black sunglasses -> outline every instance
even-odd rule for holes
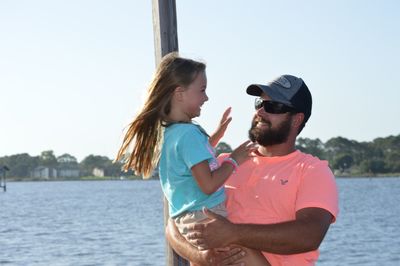
[[[296,113],[296,111],[294,108],[279,102],[264,100],[261,98],[256,98],[255,103],[255,109],[257,110],[263,107],[264,111],[268,113],[275,114],[292,113]]]

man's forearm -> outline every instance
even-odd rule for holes
[[[237,244],[253,249],[266,251],[271,253],[280,254],[293,254],[311,251],[317,249],[322,241],[329,227],[332,218],[330,214],[325,211],[312,210],[312,212],[303,212],[297,220],[275,224],[266,225],[244,224],[240,224],[234,225],[235,238],[233,241]]]
[[[278,254],[293,254],[311,251],[318,248],[326,233],[332,220],[332,216],[328,211],[318,208],[307,208],[297,211],[295,220],[273,224],[233,224],[223,217],[216,215],[209,211],[205,210],[211,222],[204,224],[196,224],[190,230],[188,237],[192,243],[207,249],[234,244],[257,250]]]
[[[300,231],[302,227],[298,222],[294,221],[292,222],[287,222],[274,225],[256,225],[252,224],[248,225],[240,224],[236,231],[237,233],[235,243],[249,248],[277,254],[286,254],[286,255],[306,252],[317,249],[319,244],[316,244],[316,241],[312,241],[308,234],[309,230],[304,227],[304,231]]]

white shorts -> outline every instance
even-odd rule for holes
[[[197,223],[203,223],[207,221],[208,217],[204,214],[202,210],[197,210],[199,211],[191,211],[185,212],[182,214],[174,218],[173,219],[180,233],[184,236],[187,234],[187,227],[190,225]],[[215,213],[224,217],[227,217],[227,211],[226,213],[225,203],[223,202],[209,209],[211,211]]]

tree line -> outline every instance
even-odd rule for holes
[[[125,172],[121,170],[123,164],[119,162],[114,162],[106,156],[94,155],[90,155],[86,157],[80,162],[77,161],[76,157],[66,153],[59,156],[56,156],[52,150],[42,151],[39,156],[31,156],[27,153],[17,154],[9,156],[0,157],[0,166],[7,166],[9,170],[6,176],[22,179],[32,179],[33,171],[39,167],[46,167],[50,169],[79,169],[79,177],[89,177],[94,175],[93,169],[99,169],[102,173],[103,176],[112,177],[122,177],[120,176],[129,177],[135,177],[132,171]]]
[[[300,138],[297,140],[296,147],[304,152],[312,154],[320,158],[328,161],[331,168],[336,175],[351,176],[361,176],[390,175],[394,175],[398,176],[400,173],[400,135],[381,138],[377,138],[370,142],[359,142],[341,137],[332,138],[324,143],[318,139]]]
[[[360,142],[340,137],[331,138],[324,143],[320,139],[298,138],[296,142],[296,148],[302,151],[313,155],[328,161],[331,168],[337,176],[365,176],[388,175],[400,175],[400,135],[381,138],[377,138],[370,142]],[[122,163],[118,162],[114,162],[106,156],[94,155],[90,155],[86,157],[80,162],[73,156],[66,153],[56,157],[52,150],[44,151],[38,156],[31,156],[27,153],[17,154],[9,156],[0,157],[0,166],[7,166],[9,169],[7,176],[23,179],[27,179],[32,178],[32,172],[39,166],[58,169],[60,168],[79,169],[79,177],[92,176],[95,168],[103,170],[104,176],[113,177],[135,177],[132,171],[126,172],[122,171]],[[220,142],[216,149],[217,154],[224,153],[232,151],[231,146],[224,142]]]
[[[328,161],[331,168],[337,176],[364,176],[391,175],[400,176],[400,135],[382,138],[377,138],[370,142],[359,142],[354,140],[350,140],[343,137],[336,137],[330,139],[324,143],[320,139],[298,138],[296,142],[296,148],[304,152],[316,156],[321,159]],[[217,153],[229,152],[233,149],[227,144],[221,142],[217,148]]]

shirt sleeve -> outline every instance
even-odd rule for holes
[[[203,161],[213,158],[213,154],[209,145],[207,137],[196,128],[192,126],[188,131],[183,134],[179,142],[178,150],[182,157],[182,159],[189,169],[190,169],[195,165]]]
[[[315,164],[307,166],[304,170],[304,173],[298,192],[296,204],[296,211],[304,208],[315,207],[324,209],[328,211],[332,214],[334,218],[332,222],[336,220],[339,210],[338,205],[338,193],[335,178],[326,161],[321,161]]]

